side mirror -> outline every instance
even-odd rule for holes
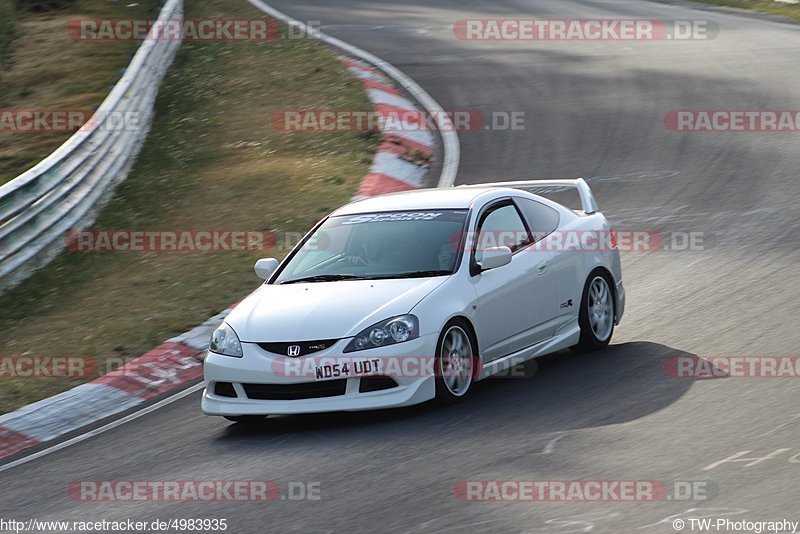
[[[274,273],[277,268],[279,264],[278,260],[273,258],[262,258],[257,261],[254,268],[256,273],[259,278],[266,280]]]
[[[491,247],[484,250],[482,255],[482,259],[478,264],[482,271],[493,269],[509,264],[512,259],[512,252],[510,248],[506,246],[500,246],[498,247]]]

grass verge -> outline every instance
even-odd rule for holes
[[[135,52],[137,43],[128,41],[75,41],[67,32],[68,22],[83,19],[147,19],[157,12],[158,0],[146,0],[134,3],[112,2],[105,0],[83,0],[65,3],[68,8],[45,12],[39,12],[20,9],[14,0],[0,0],[0,110],[80,110],[93,109],[101,103]],[[45,157],[70,137],[71,132],[20,132],[0,131],[0,185],[17,176]]]
[[[695,0],[703,3],[749,10],[791,18],[796,20],[800,20],[800,4],[790,4],[779,2],[772,0]]]
[[[16,12],[11,0],[0,0],[0,74],[9,67],[10,51],[15,33],[15,26]]]
[[[303,232],[328,212],[346,202],[368,170],[378,139],[358,133],[282,133],[271,128],[270,117],[274,110],[297,108],[338,109],[372,109],[361,86],[322,44],[308,38],[259,42],[184,42],[159,94],[153,128],[133,170],[94,225],[99,229],[192,230],[269,230],[276,233]],[[96,359],[102,369],[106,360],[135,358],[159,343],[194,326],[241,298],[258,285],[251,266],[262,253],[89,253],[65,252],[47,267],[2,297],[0,355],[84,356]],[[0,379],[0,412],[5,412],[77,385],[82,379]],[[187,3],[186,18],[259,18],[263,15],[244,2],[209,1]]]

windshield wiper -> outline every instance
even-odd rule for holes
[[[325,274],[323,275],[317,275],[282,281],[280,285],[295,283],[304,283],[336,281],[347,280],[363,280],[368,278],[366,277],[353,275],[335,274]]]
[[[454,274],[449,270],[421,270],[419,271],[415,271],[391,275],[382,276],[381,278],[391,279],[404,278],[418,278],[450,275]]]

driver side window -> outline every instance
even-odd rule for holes
[[[476,251],[475,255],[476,261],[481,261],[484,250],[491,247],[506,246],[514,252],[530,244],[530,237],[527,229],[515,206],[510,203],[504,203],[495,208],[493,208],[482,216],[479,229],[477,233]]]
[[[345,252],[347,244],[348,233],[346,227],[333,227],[326,229],[321,229],[306,242],[298,253],[296,265],[289,274],[296,272],[311,271],[318,267],[335,258],[341,257]]]

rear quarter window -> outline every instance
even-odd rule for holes
[[[514,199],[528,222],[528,225],[533,235],[533,241],[535,242],[540,240],[551,233],[558,227],[560,220],[560,215],[558,211],[537,201],[526,198],[518,197]]]

